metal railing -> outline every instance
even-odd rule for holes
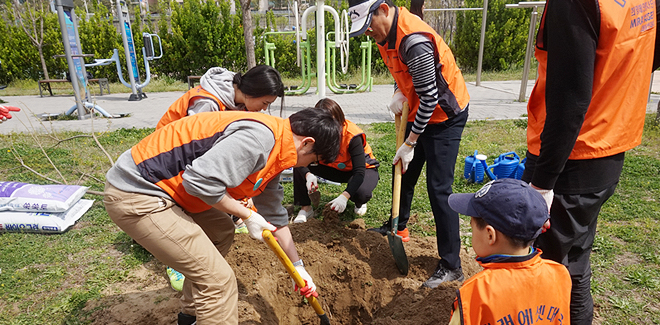
[[[481,32],[479,46],[478,59],[478,63],[476,81],[476,85],[480,87],[481,79],[481,75],[483,58],[484,46],[485,33],[487,16],[488,0],[484,0],[483,7],[479,8],[454,8],[428,9],[424,9],[424,11],[432,12],[435,11],[461,11],[478,10],[482,10],[482,17]]]
[[[538,15],[538,7],[544,7],[546,2],[544,1],[535,1],[533,2],[520,2],[516,4],[506,4],[506,8],[533,8],[532,13],[528,35],[524,65],[523,70],[523,74],[521,82],[521,86],[518,100],[522,102],[526,101],[526,92],[529,75],[529,71],[531,62],[531,55],[533,51],[534,47],[533,41],[534,37],[534,32],[536,28],[536,24]]]

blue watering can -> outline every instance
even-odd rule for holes
[[[499,157],[495,159],[494,164],[487,167],[487,169],[493,173],[497,179],[504,178],[516,178],[516,174],[520,161],[519,156],[514,152],[510,152],[499,155]]]
[[[520,163],[517,167],[515,175],[515,178],[520,180],[521,179],[525,169],[525,166],[526,158],[523,158]]]
[[[477,183],[482,183],[484,180],[484,174],[488,173],[489,178],[494,179],[494,177],[490,171],[487,171],[486,156],[482,154],[478,154],[478,150],[475,150],[474,154],[465,158],[464,174],[464,178],[470,182]]]

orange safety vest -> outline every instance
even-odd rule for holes
[[[182,184],[182,176],[187,165],[191,165],[193,160],[210,150],[231,123],[243,120],[256,121],[268,127],[273,133],[275,144],[270,153],[265,166],[260,170],[248,176],[239,186],[232,188],[227,188],[227,193],[233,198],[238,200],[256,196],[261,193],[266,185],[284,170],[294,166],[297,161],[297,153],[289,120],[262,114],[257,114],[246,112],[224,112],[207,112],[196,114],[188,118],[175,121],[166,125],[143,139],[131,149],[131,155],[141,175],[147,180],[157,185],[170,195],[185,210],[194,213],[205,211],[212,208],[198,198],[187,193]]]
[[[417,16],[411,13],[404,7],[399,7],[399,12],[397,24],[397,36],[395,49],[388,49],[388,42],[384,46],[378,45],[381,56],[396,82],[398,87],[408,100],[410,110],[408,117],[408,122],[414,122],[420,102],[407,67],[399,58],[400,43],[405,36],[415,33],[423,34],[433,41],[436,61],[436,70],[440,71],[448,85],[448,90],[455,99],[450,105],[452,107],[445,107],[438,104],[428,124],[440,123],[457,114],[467,106],[470,99],[465,82],[450,49],[439,34]],[[441,82],[439,77],[437,82]]]
[[[598,1],[600,17],[600,27],[595,62],[591,102],[585,116],[583,124],[569,159],[574,160],[608,157],[628,150],[640,144],[643,130],[656,35],[656,21],[655,4],[653,0],[630,0],[626,1]],[[547,63],[547,51],[541,48],[543,41],[539,36],[535,53],[538,63],[538,79],[529,99],[527,136],[529,153],[539,156],[541,143],[540,137],[546,120],[545,94]],[[546,26],[543,18],[539,33]],[[629,81],[622,85],[621,80]]]
[[[350,171],[353,169],[351,156],[348,151],[350,141],[354,138],[358,136],[362,137],[365,155],[365,162],[366,168],[375,168],[379,166],[379,164],[374,155],[370,146],[366,140],[366,136],[363,131],[354,123],[348,120],[347,119],[343,127],[339,154],[333,163],[319,163],[319,164],[334,168],[343,171]]]
[[[219,99],[209,92],[202,88],[202,86],[198,85],[188,91],[171,105],[157,124],[156,129],[159,129],[165,125],[182,118],[188,116],[188,109],[197,99],[205,98],[213,100],[218,106],[220,111],[225,111],[225,105]]]
[[[563,265],[540,257],[542,251],[538,249],[536,255],[530,259],[522,262],[497,262],[485,263],[479,262],[485,269],[464,282],[457,292],[457,297],[454,302],[454,309],[452,313],[459,311],[462,319],[461,324],[570,324],[570,297],[572,284],[568,269]]]

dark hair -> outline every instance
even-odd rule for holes
[[[281,97],[281,104],[280,115],[284,106],[284,98],[285,92],[283,83],[279,72],[273,67],[266,65],[258,65],[248,70],[245,74],[235,73],[232,83],[237,85],[238,89],[247,96],[254,98],[266,96],[274,96]]]
[[[331,99],[327,98],[323,98],[316,103],[315,108],[325,110],[331,113],[335,120],[342,126],[345,124],[345,117],[342,109],[337,102]]]
[[[410,8],[410,12],[416,15],[422,19],[423,21],[424,16],[423,12],[424,0],[411,0]]]
[[[500,232],[500,234],[504,236],[512,245],[517,247],[524,248],[531,246],[534,243],[534,239],[527,241],[529,240],[525,240],[518,238],[510,237]],[[472,217],[474,220],[476,225],[480,230],[485,228],[485,227],[489,225],[485,220],[485,219],[477,217]]]
[[[322,161],[328,163],[335,160],[339,152],[341,127],[329,111],[312,108],[306,108],[293,114],[289,118],[291,129],[295,135],[309,137],[313,137],[315,141],[312,151],[318,155]]]

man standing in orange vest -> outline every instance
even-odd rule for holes
[[[459,255],[460,243],[458,214],[449,207],[448,198],[452,191],[455,164],[462,132],[468,117],[469,95],[462,75],[448,46],[432,28],[404,7],[396,8],[390,0],[349,0],[349,12],[352,22],[350,36],[355,37],[363,33],[375,39],[385,64],[396,81],[395,90],[389,108],[396,116],[401,114],[403,102],[408,102],[411,111],[407,117],[406,139],[395,155],[394,162],[402,161],[402,178],[398,233],[406,241],[410,239],[407,226],[415,186],[423,167],[426,162],[427,187],[436,226],[438,252],[441,259],[433,275],[424,283],[425,287],[435,288],[444,281],[464,280]],[[387,223],[379,228],[370,229],[385,235],[391,227]]]
[[[596,231],[598,214],[602,206],[614,192],[622,172],[625,152],[641,143],[654,53],[657,14],[655,0],[625,0],[570,1],[548,0],[546,5],[537,35],[535,55],[538,61],[538,78],[528,103],[527,160],[523,180],[529,183],[543,195],[550,208],[551,228],[537,239],[536,246],[543,250],[543,256],[567,266],[572,278],[571,307],[571,324],[591,324],[593,319],[593,302],[590,291],[591,268],[589,259]]]

